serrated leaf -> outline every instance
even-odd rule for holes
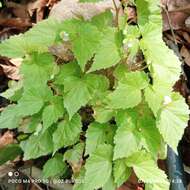
[[[70,121],[67,117],[65,120],[58,124],[57,128],[53,134],[53,140],[54,148],[54,152],[60,148],[65,147],[66,147],[75,143],[79,140],[79,138],[82,126],[81,121],[81,119],[79,115],[77,114],[75,114]]]
[[[46,129],[52,125],[53,123],[57,122],[58,119],[63,116],[64,112],[64,108],[63,101],[62,97],[56,96],[54,96],[51,101],[50,105],[46,106],[43,111],[42,117],[43,125],[44,129]]]
[[[69,35],[73,48],[74,55],[75,55],[82,70],[84,71],[87,61],[91,59],[96,51],[99,44],[101,38],[101,34],[95,26],[89,23],[83,21],[77,20],[69,20],[64,23],[64,31],[66,31]]]
[[[59,72],[55,77],[55,81],[54,83],[59,85],[63,85],[66,78],[73,76],[80,77],[81,72],[80,68],[77,64],[76,62],[71,62],[67,64],[65,64],[60,66],[60,70]]]
[[[157,120],[157,126],[166,143],[175,151],[177,152],[177,147],[180,140],[181,139],[184,132],[184,128],[187,126],[187,122],[189,119],[189,109],[185,101],[179,94],[175,93],[173,93],[171,97],[171,102],[165,105],[163,105],[163,107]]]
[[[13,129],[18,127],[19,125],[20,119],[21,121],[21,116],[18,112],[17,107],[16,105],[10,105],[1,113],[0,118],[0,128],[4,128]]]
[[[106,11],[100,14],[95,16],[91,19],[91,23],[94,25],[101,31],[105,30],[106,28],[112,25],[113,19],[113,15],[109,9],[108,11]]]
[[[111,175],[112,169],[112,146],[110,145],[101,145],[97,147],[97,148],[91,155],[88,159],[85,166],[86,171],[85,178],[85,185],[84,183],[86,189],[97,189],[103,187],[109,179]]]
[[[0,165],[4,164],[5,163],[10,160],[14,160],[16,157],[22,153],[22,151],[18,144],[10,144],[2,148],[0,148]]]
[[[47,52],[48,50],[48,46],[50,46],[57,41],[57,39],[59,36],[59,32],[61,32],[61,29],[62,25],[60,25],[59,21],[57,21],[51,18],[48,19],[43,21],[39,23],[27,32],[26,33],[11,37],[10,39],[3,41],[0,45],[0,54],[7,57],[12,58],[24,57],[26,54],[34,52]]]
[[[64,160],[65,160],[72,165],[76,165],[82,158],[83,153],[84,149],[84,143],[79,143],[76,145],[71,149],[67,150],[64,154]]]
[[[39,54],[40,53],[35,53],[31,55],[31,56],[24,60],[22,66],[21,64],[21,68],[20,72],[23,76],[24,86],[26,88],[30,88],[31,86],[40,85],[38,84],[45,85],[46,85],[47,81],[50,80],[51,76],[53,73],[53,67],[54,60],[53,56],[47,53]]]
[[[5,56],[10,58],[14,58],[23,57],[26,53],[25,49],[26,49],[24,45],[25,43],[25,41],[22,34],[16,36],[12,36],[10,39],[3,41],[0,45],[0,54],[1,56]]]
[[[113,172],[114,177],[114,181],[117,185],[117,187],[119,187],[129,178],[131,174],[131,170],[130,168],[126,166],[125,160],[121,159],[118,160],[117,159],[114,163]]]
[[[94,117],[97,122],[101,123],[105,123],[109,121],[114,115],[114,111],[112,109],[104,107],[105,106],[96,106],[98,107],[93,107],[94,111]]]
[[[47,178],[52,177],[59,176],[64,174],[67,168],[67,166],[65,162],[63,160],[63,156],[60,154],[56,154],[55,156],[47,161],[43,167],[43,177]]]
[[[50,130],[46,130],[44,133],[39,133],[38,135],[32,134],[26,141],[22,141],[20,145],[22,149],[24,152],[24,160],[34,159],[39,157],[42,156],[46,155],[52,152],[53,152],[53,148],[52,133]]]
[[[168,183],[166,174],[161,170],[158,167],[156,161],[154,161],[151,157],[151,155],[142,151],[140,151],[135,153],[126,159],[126,165],[129,167],[133,167],[135,173],[139,179],[146,183],[164,183],[164,184]]]
[[[120,126],[118,128],[115,135],[114,140],[115,147],[114,148],[114,157],[113,159],[115,160],[119,158],[122,158],[127,157],[134,153],[134,152],[138,151],[138,150],[140,143],[140,137],[137,130],[135,126],[135,124],[130,116],[129,115],[127,119],[126,117],[126,123],[124,126],[123,124]]]
[[[49,101],[52,96],[52,91],[47,87],[45,87],[39,84],[39,87],[36,83],[36,86],[25,90],[22,97],[18,102],[18,104],[17,108],[22,116],[26,116],[35,114],[39,112],[43,106],[45,102]]]
[[[139,119],[139,125],[142,137],[144,139],[146,146],[146,147],[150,153],[151,154],[155,157],[157,157],[158,153],[161,148],[161,144],[162,138],[157,128],[156,127],[156,123],[153,117],[149,116],[144,116],[143,118]],[[138,121],[138,118],[137,119]]]
[[[115,65],[119,62],[121,58],[119,52],[116,42],[116,29],[112,28],[110,28],[104,31],[104,36],[101,41],[99,49],[98,49],[94,59],[94,64],[93,62],[92,66],[88,72],[90,72],[102,69],[108,68]],[[105,55],[109,55],[110,56],[105,56]],[[111,54],[109,53],[112,52]]]
[[[147,86],[148,84],[148,80],[146,74],[142,72],[137,71],[135,72],[127,73],[125,78],[120,81],[116,90],[111,93],[108,97],[108,98],[110,101],[110,107],[115,109],[119,109],[119,108],[123,109],[130,108],[137,106],[141,101],[141,90]]]
[[[97,91],[105,90],[107,87],[107,81],[104,77],[92,74],[89,74],[82,78],[74,77],[68,77],[64,82],[64,90],[66,94],[65,93],[64,100],[64,105],[68,112],[70,118],[83,106],[84,106],[95,96]]]
[[[4,92],[0,94],[1,96],[12,101],[17,101],[19,100],[21,96],[23,91],[22,87],[23,85],[22,81],[16,82],[17,81],[12,81],[8,84],[10,84],[8,89]]]
[[[114,128],[114,127],[107,124],[100,124],[95,122],[91,124],[90,124],[87,131],[86,136],[86,155],[89,154],[93,153],[100,144],[109,143],[113,143],[108,139],[110,138],[109,135],[111,133],[111,129],[113,132]]]

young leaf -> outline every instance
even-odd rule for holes
[[[47,178],[52,177],[59,176],[64,174],[67,168],[67,166],[65,162],[63,160],[63,156],[60,154],[56,154],[55,156],[47,161],[43,167],[43,177]]]
[[[79,140],[79,138],[82,126],[81,121],[81,119],[79,115],[77,114],[73,116],[71,120],[70,121],[67,117],[65,120],[58,124],[56,131],[53,134],[53,140],[54,148],[54,152],[58,150],[59,148],[66,147],[75,143]]]
[[[121,58],[119,52],[116,42],[116,29],[112,28],[108,28],[108,29],[104,31],[104,35],[101,41],[99,49],[98,49],[94,59],[94,64],[93,62],[92,66],[88,72],[90,72],[102,69],[108,68],[115,65],[119,62]],[[111,55],[110,53],[111,51]],[[106,55],[108,56],[105,56]]]
[[[96,51],[100,42],[101,36],[101,34],[95,26],[89,23],[83,21],[77,20],[69,20],[64,23],[64,31],[66,31],[68,33],[71,40],[73,46],[73,50],[74,54],[75,55],[82,70],[84,71],[87,61],[91,59]]]
[[[125,78],[120,81],[116,90],[111,93],[108,97],[108,98],[110,101],[110,107],[117,109],[121,108],[122,109],[131,108],[137,106],[141,101],[141,90],[148,86],[148,80],[146,74],[142,72],[137,71],[135,72],[127,73]]]
[[[22,153],[22,151],[18,144],[10,144],[0,149],[0,165],[4,164],[5,163],[10,160],[14,160],[16,157]]]
[[[42,118],[43,123],[43,127],[46,129],[52,125],[53,123],[57,122],[58,119],[63,116],[64,112],[64,108],[63,101],[62,97],[56,96],[54,96],[51,101],[50,105],[46,106],[43,111]]]
[[[87,131],[86,136],[86,155],[88,154],[92,154],[100,144],[105,144],[103,143],[109,142],[109,137],[108,135],[110,131],[109,130],[110,127],[110,130],[114,130],[114,128],[112,128],[107,124],[100,124],[95,122],[91,124],[90,124]]]
[[[169,102],[165,105],[163,105],[163,107],[159,115],[159,117],[157,120],[157,126],[159,130],[165,141],[173,150],[177,152],[177,147],[180,139],[181,139],[184,132],[184,128],[185,128],[189,119],[188,113],[189,115],[189,109],[183,98],[178,94],[177,93],[173,93],[171,97],[170,96],[171,102]]]
[[[118,161],[117,159],[114,163],[113,172],[114,177],[114,181],[117,185],[117,187],[119,187],[130,177],[131,173],[131,168],[127,167],[125,161],[126,160],[120,159]]]
[[[104,186],[111,176],[112,168],[112,146],[110,145],[101,145],[97,147],[97,148],[89,157],[85,166],[86,171],[85,178],[85,188],[83,189],[96,189],[100,188]]]
[[[38,135],[32,134],[27,141],[22,141],[20,145],[22,149],[24,152],[24,160],[34,159],[39,157],[42,156],[46,155],[52,152],[53,152],[53,146],[52,135],[50,130],[47,130],[43,133],[39,133]]]
[[[159,169],[155,161],[151,158],[150,154],[148,154],[142,151],[135,153],[126,159],[126,165],[129,167],[133,167],[135,173],[139,179],[146,183],[164,183],[164,184],[168,183],[166,174],[161,170]]]

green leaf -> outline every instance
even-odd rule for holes
[[[46,106],[43,111],[42,118],[43,123],[43,127],[46,129],[52,125],[53,123],[57,122],[57,120],[63,116],[64,112],[64,108],[63,101],[62,97],[56,96],[54,96],[51,101],[50,105]]]
[[[92,154],[100,144],[108,143],[112,143],[109,138],[110,138],[110,132],[112,137],[112,131],[114,131],[115,130],[113,126],[109,126],[108,124],[100,124],[95,122],[91,124],[90,124],[87,131],[86,136],[86,150],[85,154]],[[111,136],[111,140],[112,142],[112,138]]]
[[[53,69],[54,65],[53,66],[54,60],[53,56],[47,53],[39,54],[40,53],[35,53],[33,54],[23,61],[23,63],[21,66],[21,73],[23,76],[24,86],[25,88],[29,88],[32,86],[38,85],[41,84],[46,85],[47,81],[50,80],[53,73]]]
[[[77,20],[69,20],[64,23],[64,31],[66,31],[69,35],[73,48],[74,55],[75,55],[82,70],[84,71],[86,63],[92,58],[94,54],[97,50],[101,38],[101,34],[95,26],[89,23],[83,21]]]
[[[82,126],[81,121],[81,119],[79,115],[77,114],[73,116],[71,120],[70,121],[67,117],[65,120],[58,124],[57,128],[53,134],[53,140],[54,148],[54,152],[60,148],[70,146],[68,145],[72,145],[78,141],[79,139],[80,134]]]
[[[88,86],[85,81],[80,79],[81,78],[72,77],[65,79],[65,86],[68,86],[69,89],[67,90],[65,87],[66,93],[64,99],[64,105],[67,110],[69,114],[69,117],[72,118],[72,117],[81,107],[86,105],[91,98],[91,94],[89,91]]]
[[[121,159],[118,160],[117,159],[114,163],[113,172],[114,177],[114,181],[117,185],[117,187],[119,187],[129,178],[131,174],[131,170],[130,168],[126,166],[125,160]]]
[[[76,165],[81,161],[84,149],[84,143],[79,143],[76,145],[71,149],[67,150],[64,154],[64,160],[65,160],[72,165]]]
[[[60,176],[65,173],[66,169],[67,169],[67,165],[66,164],[63,160],[63,156],[60,154],[56,154],[55,156],[47,161],[43,167],[43,177],[47,178],[51,177]]]
[[[146,74],[142,72],[137,71],[135,72],[127,73],[125,78],[120,81],[116,90],[111,93],[108,97],[108,98],[110,102],[110,107],[116,109],[122,109],[131,108],[137,106],[141,101],[141,90],[148,86],[148,79]]]
[[[30,89],[25,89],[25,90],[22,97],[18,102],[18,106],[17,107],[19,111],[19,112],[22,116],[26,116],[35,114],[39,112],[43,106],[45,102],[49,101],[49,100],[52,96],[52,92],[47,86],[45,87],[39,84],[39,86],[37,85],[34,87],[28,88]]]
[[[67,64],[65,64],[60,66],[60,70],[59,72],[55,77],[55,81],[54,83],[59,85],[63,85],[66,78],[73,76],[80,77],[81,72],[80,68],[77,64],[76,62],[71,62]]]
[[[126,122],[117,128],[116,134],[114,138],[115,147],[114,148],[114,160],[121,158],[127,157],[134,153],[134,152],[138,151],[138,149],[140,145],[140,136],[131,117],[126,115],[125,121]]]
[[[102,190],[115,190],[116,188],[116,186],[114,182],[113,176],[111,176],[103,187]]]
[[[150,154],[149,154],[142,151],[135,153],[128,158],[126,160],[126,165],[129,167],[133,167],[135,173],[139,179],[146,183],[161,183],[166,184],[168,183],[166,174],[163,171],[159,169],[156,163],[156,161],[152,160]]]
[[[24,160],[34,159],[39,157],[42,156],[46,155],[52,152],[53,152],[53,146],[52,135],[52,131],[48,130],[47,130],[43,133],[39,133],[36,135],[35,133],[30,136],[26,141],[22,141],[20,145],[22,149],[24,152]]]
[[[175,93],[173,93],[171,97],[167,97],[170,98],[171,102],[165,102],[157,120],[157,126],[166,143],[175,151],[177,152],[177,147],[180,139],[181,139],[184,132],[184,128],[187,126],[187,122],[189,119],[189,109],[185,101],[179,94]]]
[[[10,81],[9,84],[9,88],[4,92],[0,94],[1,96],[12,101],[17,101],[21,98],[23,90],[23,88],[22,90],[23,85],[22,81],[17,81],[19,82],[14,81]]]
[[[14,160],[16,157],[22,153],[22,151],[19,146],[18,144],[9,144],[2,148],[0,148],[0,165],[2,165],[8,161],[10,160]]]
[[[108,29],[104,31],[104,36],[101,41],[99,49],[98,49],[94,59],[94,64],[93,62],[92,66],[88,72],[90,72],[102,69],[108,68],[115,65],[119,62],[121,58],[119,52],[116,42],[116,29],[112,28],[108,28]],[[110,56],[105,56],[105,55],[109,55]],[[110,53],[111,51],[111,55]]]
[[[114,115],[114,111],[112,109],[102,106],[96,106],[98,107],[93,107],[94,113],[94,117],[97,122],[101,123],[105,123],[109,121]]]
[[[3,41],[0,45],[0,54],[1,56],[5,56],[10,58],[14,58],[23,57],[26,53],[25,49],[26,49],[27,45],[23,45],[27,43],[25,41],[22,34],[19,35],[10,37],[8,40]]]
[[[48,19],[43,21],[39,23],[27,32],[26,33],[11,37],[10,39],[3,41],[0,45],[0,53],[2,56],[6,56],[10,58],[14,58],[23,57],[28,53],[37,52],[46,52],[48,51],[48,47],[52,45],[57,41],[58,41],[59,32],[61,32],[61,29],[62,25],[60,25],[60,22],[55,20],[51,18]]]
[[[145,186],[145,190],[169,190],[170,188],[170,184],[168,183],[159,183],[161,184],[157,183],[155,184],[146,184]]]
[[[13,129],[18,127],[19,125],[20,119],[21,121],[21,116],[18,112],[17,107],[16,105],[10,105],[1,113],[0,118],[0,128],[4,128]]]
[[[96,189],[100,188],[104,186],[111,176],[112,168],[112,146],[110,145],[101,145],[97,147],[97,148],[90,156],[87,160],[85,167],[86,171],[85,178],[85,188],[83,189]]]
[[[86,75],[82,78],[74,77],[69,77],[65,79],[64,84],[64,90],[66,94],[65,93],[64,100],[64,105],[68,112],[70,118],[83,106],[84,106],[92,99],[93,99],[96,94],[97,90],[98,92],[105,91],[108,87],[107,81],[104,76],[100,76],[93,74],[88,74],[90,75]]]
[[[85,173],[85,169],[86,168],[82,167],[79,174],[75,179],[75,183],[73,187],[73,190],[84,190],[84,185],[85,181],[84,183]],[[92,190],[94,189],[90,189],[88,190]]]
[[[156,127],[156,123],[153,117],[149,116],[145,116],[142,118],[138,120],[141,134],[143,139],[144,139],[146,146],[147,150],[155,157],[157,157],[158,153],[161,148],[162,137],[161,136],[157,128]],[[136,118],[137,120],[139,119],[137,118]]]
[[[91,23],[97,27],[100,31],[102,31],[106,30],[106,28],[112,25],[113,19],[113,15],[109,9],[108,11],[106,11],[100,14],[95,16],[91,19]]]

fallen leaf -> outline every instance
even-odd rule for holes
[[[7,60],[5,62],[1,60],[5,60],[6,59],[0,59],[0,66],[3,70],[3,71],[7,77],[13,80],[19,80],[20,78],[19,72],[19,68],[21,64],[22,60],[21,58],[18,58],[14,59]]]
[[[190,51],[184,46],[183,45],[180,51],[181,56],[184,58],[186,64],[190,66]]]
[[[62,0],[53,6],[52,10],[50,12],[50,17],[53,17],[57,19],[63,20],[73,18],[77,18],[78,16],[82,16],[85,20],[89,20],[90,19],[94,16],[99,14],[107,10],[115,10],[112,0],[107,0],[102,2],[92,3],[79,3],[79,0]],[[116,4],[119,8],[120,2],[119,0],[118,0],[114,0],[116,1]]]
[[[13,132],[9,131],[5,132],[1,137],[0,135],[0,148],[4,148],[3,147],[14,142],[14,137],[12,136],[14,136]]]

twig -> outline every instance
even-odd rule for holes
[[[171,31],[174,41],[174,42],[177,46],[177,40],[176,40],[174,31],[172,25],[170,17],[168,11],[165,6],[161,6],[164,11],[166,14],[169,25]]]
[[[116,14],[115,23],[119,30],[119,9],[116,4],[115,0],[112,0],[115,8]]]

